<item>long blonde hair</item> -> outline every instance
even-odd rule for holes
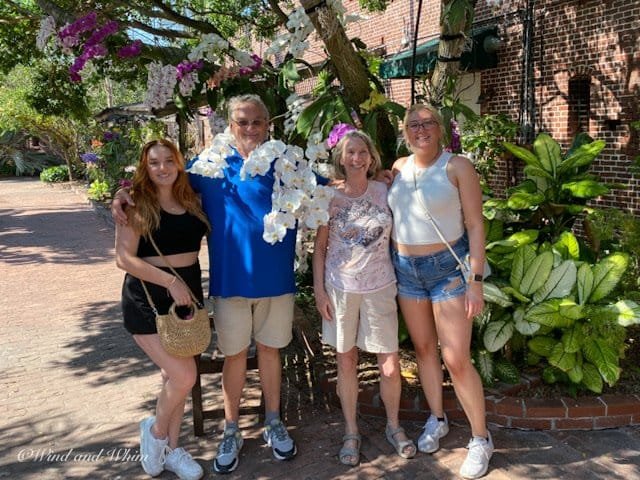
[[[135,203],[135,207],[130,207],[132,211],[131,219],[132,228],[143,237],[147,237],[150,233],[158,229],[160,224],[160,205],[158,200],[156,187],[149,175],[148,170],[149,153],[152,148],[159,145],[168,148],[171,152],[178,171],[177,179],[172,186],[172,193],[176,201],[188,212],[197,217],[207,225],[207,231],[210,231],[210,225],[201,207],[200,200],[189,184],[188,174],[185,170],[185,161],[175,144],[165,139],[157,139],[149,142],[143,146],[137,168],[132,183],[131,195]]]

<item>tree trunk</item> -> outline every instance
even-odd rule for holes
[[[326,4],[325,0],[300,0],[300,4],[304,8],[312,23],[324,44],[342,85],[345,86],[344,91],[345,99],[350,106],[356,107],[368,99],[371,91],[366,67],[353,45],[349,40],[343,27],[334,11]]]
[[[300,0],[300,4],[304,8],[314,27],[324,44],[337,76],[344,88],[343,93],[346,103],[357,112],[359,112],[359,105],[368,99],[372,91],[366,66],[362,58],[357,52],[347,36],[343,26],[339,21],[336,14],[325,0]],[[377,137],[383,159],[388,162],[395,158],[396,152],[396,146],[395,129],[391,124],[387,115],[377,115]]]
[[[429,95],[431,103],[438,107],[442,106],[443,99],[446,92],[447,80],[457,75],[460,69],[460,58],[464,50],[465,44],[473,22],[476,0],[442,0],[440,22],[440,40],[438,50],[438,59],[430,81],[430,90]]]

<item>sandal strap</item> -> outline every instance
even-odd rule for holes
[[[358,442],[359,444],[361,441],[361,435],[359,434],[345,434],[342,438],[343,442],[345,442],[349,440],[354,440]]]
[[[387,426],[387,431],[390,436],[394,437],[398,434],[401,433],[405,433],[405,431],[403,427],[399,426],[395,428],[393,428],[389,426]]]

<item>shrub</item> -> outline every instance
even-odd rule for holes
[[[40,174],[40,179],[41,181],[50,183],[63,182],[67,181],[69,178],[68,167],[65,165],[58,165],[60,166],[55,166],[44,169]]]

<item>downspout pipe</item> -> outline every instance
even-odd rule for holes
[[[417,50],[417,44],[419,32],[419,29],[423,0],[419,0],[418,4],[418,8],[414,33],[413,40],[412,54],[411,61],[411,105],[415,104],[415,73]]]
[[[535,95],[534,60],[534,41],[535,19],[534,12],[535,4],[535,0],[527,0],[526,7],[522,13],[523,17],[523,45],[522,68],[523,74],[521,82],[521,93],[519,119],[520,120],[521,140],[523,144],[532,144],[535,136],[535,124],[536,118]]]

